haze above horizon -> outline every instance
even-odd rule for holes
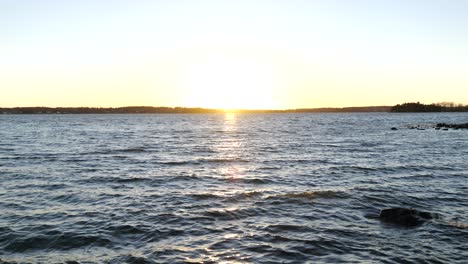
[[[83,106],[116,107],[126,105],[176,106],[233,109],[280,109],[388,105],[418,101],[426,103],[452,101],[468,104],[468,1],[415,0],[411,1],[332,0],[328,1],[186,1],[115,1],[105,0],[64,1],[0,0],[0,107],[31,106]]]

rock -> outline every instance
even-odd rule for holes
[[[386,209],[381,210],[379,217],[382,221],[402,226],[409,227],[414,227],[422,224],[426,221],[434,218],[432,214],[428,212],[421,212],[414,209],[404,208],[392,208]]]
[[[391,130],[399,130],[395,127],[392,127]]]
[[[457,129],[468,129],[468,123],[456,124],[439,123],[437,125],[436,123],[436,128],[443,128],[443,130],[450,128]]]

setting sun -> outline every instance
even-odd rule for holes
[[[183,87],[186,91],[186,95],[184,101],[184,105],[192,107],[204,107],[222,109],[271,109],[278,108],[278,103],[275,101],[274,70],[272,66],[265,63],[261,63],[251,59],[228,57],[221,58],[217,57],[204,60],[190,65],[184,74],[182,83]]]

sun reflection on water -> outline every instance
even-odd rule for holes
[[[243,160],[243,139],[239,134],[237,122],[238,114],[231,112],[226,112],[224,116],[222,127],[222,134],[217,143],[218,143],[215,147],[215,149],[218,154],[216,158],[223,161],[222,166],[218,169],[219,175],[226,177],[230,181],[236,181],[245,170],[238,163]]]

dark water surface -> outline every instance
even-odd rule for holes
[[[406,125],[468,122],[468,114],[301,114],[189,115],[0,115],[0,262],[37,263],[200,263],[262,263],[347,262],[394,263],[398,262],[425,263],[468,263],[468,130],[407,130]],[[440,214],[440,219],[432,220],[416,228],[406,228],[384,223],[375,218],[381,208],[408,207]],[[390,127],[400,127],[398,131],[391,131]]]

